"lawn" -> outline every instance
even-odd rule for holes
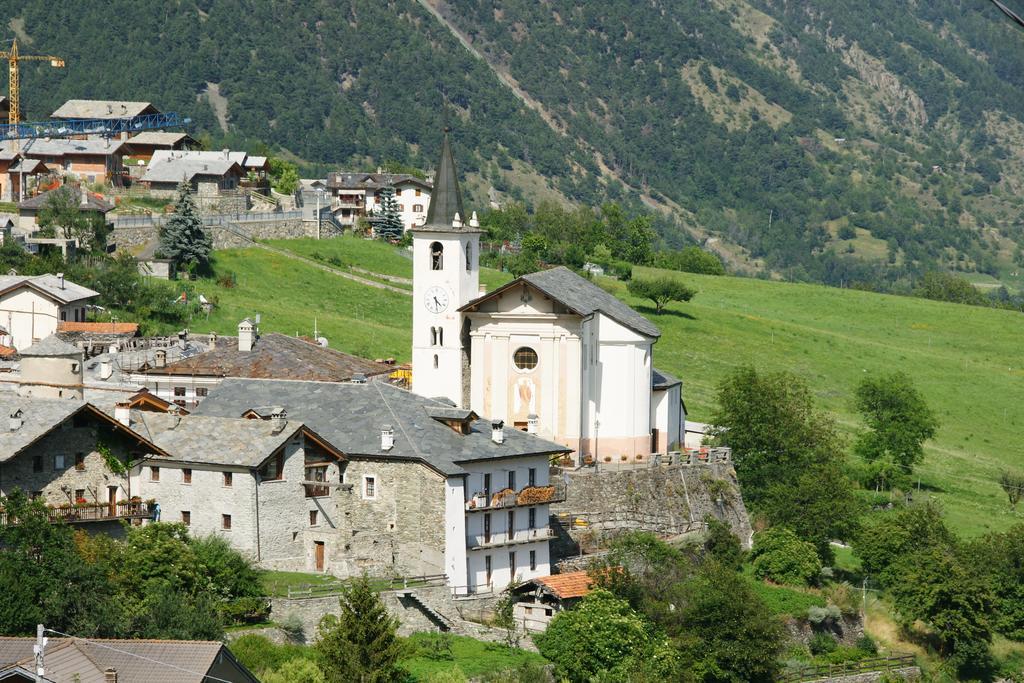
[[[628,296],[624,284],[604,277],[600,281],[652,319],[664,332],[656,347],[656,366],[683,378],[685,400],[692,420],[708,420],[715,403],[715,387],[728,372],[747,363],[768,371],[788,370],[807,380],[821,406],[835,414],[847,437],[860,427],[851,399],[856,385],[866,375],[899,369],[909,374],[935,410],[941,424],[936,440],[928,444],[915,497],[932,496],[943,504],[950,525],[968,536],[1005,528],[1024,519],[1024,511],[1013,513],[996,481],[1001,468],[1024,470],[1024,442],[1018,437],[1024,425],[1024,317],[1018,313],[826,287],[738,278],[675,274],[699,291],[691,303],[671,303],[663,314],[655,315],[651,304]],[[262,313],[262,330],[311,335],[314,323],[334,348],[372,358],[393,357],[403,362],[410,358],[412,300],[408,295],[370,288],[259,248],[216,252],[216,269],[235,272],[238,286],[228,290],[211,280],[199,281],[199,290],[220,304],[210,318],[193,320],[192,330],[233,334],[238,321],[249,314]],[[363,264],[371,271],[410,277],[411,261],[394,246],[346,237],[329,240],[296,240],[279,244],[297,251],[308,248]],[[484,269],[482,279],[492,289],[509,278],[507,274]],[[635,277],[655,274],[653,269],[635,268]]]
[[[415,649],[415,654],[403,660],[403,664],[416,681],[428,681],[435,675],[446,674],[445,681],[459,680],[452,674],[458,669],[468,680],[486,674],[516,668],[527,663],[545,664],[546,660],[538,654],[523,650],[510,648],[500,643],[488,643],[465,636],[450,636],[451,652],[450,658],[436,656],[429,644],[438,638],[435,634],[417,633],[409,637],[408,644]]]

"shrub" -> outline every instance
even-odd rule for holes
[[[836,650],[837,644],[834,638],[829,633],[815,633],[809,641],[808,646],[812,654],[817,655],[821,655],[830,653]]]
[[[846,225],[838,229],[838,235],[839,239],[844,240],[851,240],[856,238],[856,231],[854,227]]]
[[[856,648],[869,655],[873,655],[878,653],[878,648],[876,642],[866,633],[856,640]]]
[[[757,535],[752,553],[754,573],[758,578],[789,585],[810,585],[821,573],[821,563],[813,544],[801,540],[791,531],[784,527],[773,527]]]
[[[238,624],[265,622],[270,616],[270,602],[266,598],[254,597],[243,597],[221,603],[219,610],[223,618],[227,622]]]

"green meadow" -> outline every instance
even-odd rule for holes
[[[969,536],[1024,521],[1024,512],[1012,512],[996,480],[1002,468],[1024,469],[1024,316],[1017,313],[825,287],[737,278],[673,274],[699,290],[692,302],[671,304],[658,316],[650,303],[631,298],[622,283],[603,277],[600,282],[653,320],[664,333],[656,347],[656,366],[683,379],[685,400],[691,420],[706,420],[714,406],[716,384],[732,369],[749,363],[763,370],[788,370],[804,378],[814,390],[821,406],[834,414],[849,437],[860,427],[851,403],[854,388],[864,376],[900,369],[909,374],[925,395],[942,423],[936,439],[928,444],[916,497],[932,496],[942,503],[952,526]],[[281,255],[254,248],[216,252],[217,273],[234,272],[237,285],[228,289],[211,280],[197,282],[199,290],[219,304],[209,318],[193,320],[192,330],[233,334],[239,319],[260,312],[264,331],[310,335],[315,325],[332,347],[371,358],[393,357],[406,362],[410,354],[411,296],[363,285]],[[278,241],[273,246],[354,266],[385,274],[411,278],[411,260],[396,247],[347,237],[328,240]],[[506,274],[484,269],[481,279],[491,289],[509,279]],[[641,277],[661,272],[637,267],[633,276]]]

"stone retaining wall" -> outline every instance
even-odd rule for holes
[[[896,668],[885,671],[878,671],[847,675],[818,678],[806,683],[876,683],[881,680],[884,676],[897,677],[905,681],[919,681],[921,678],[921,671],[918,666],[909,667]]]
[[[299,218],[291,219],[260,221],[243,221],[224,226],[220,225],[210,225],[205,228],[212,239],[214,249],[250,247],[252,240],[273,239],[286,239],[316,236],[317,226],[315,221],[305,221]],[[119,249],[140,249],[159,237],[159,228],[156,224],[147,225],[115,226],[110,240]],[[323,222],[321,228],[321,237],[333,237],[338,233],[330,223]]]

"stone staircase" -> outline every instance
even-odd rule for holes
[[[419,597],[414,591],[406,589],[401,590],[396,593],[400,600],[406,601],[414,606],[441,631],[446,632],[452,631],[455,624],[454,620],[442,614],[433,608]]]

